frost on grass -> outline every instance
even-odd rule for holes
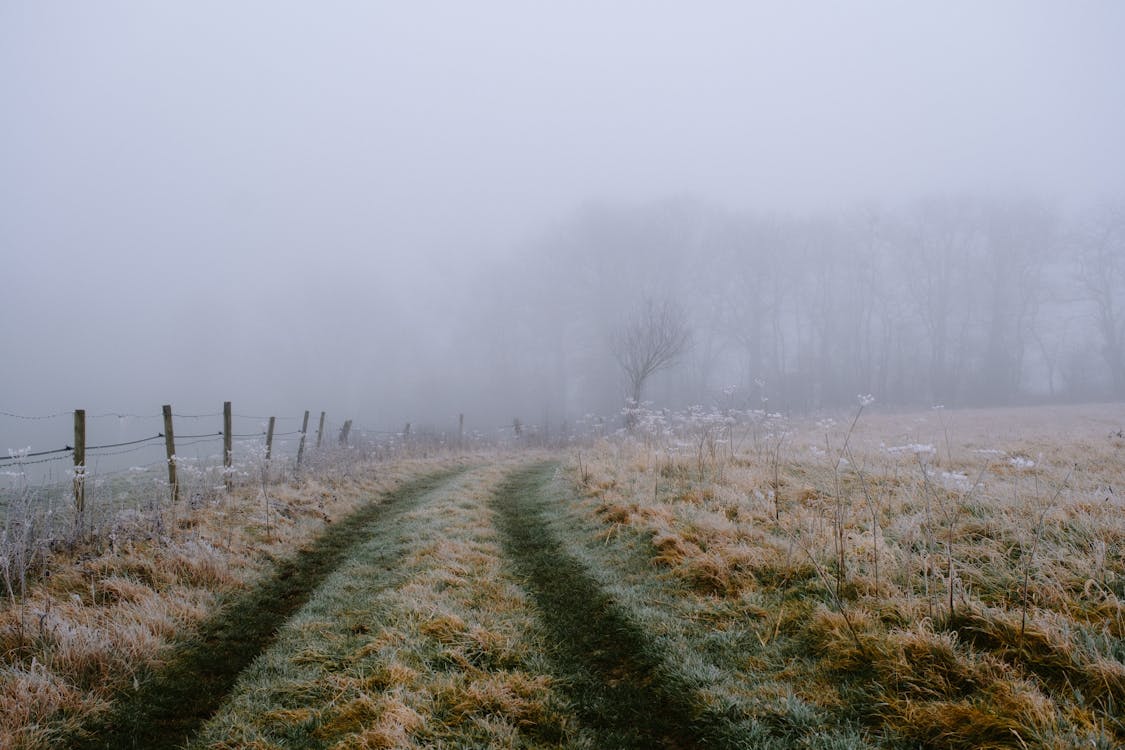
[[[824,719],[835,717],[840,738],[856,720],[870,743],[896,747],[1117,747],[1125,742],[1119,711],[1125,691],[1125,495],[1125,466],[1120,445],[1102,434],[1103,408],[1000,411],[897,415],[867,414],[853,425],[852,415],[810,423],[768,418],[765,414],[735,414],[712,451],[705,424],[688,414],[662,414],[666,432],[621,434],[582,455],[583,472],[570,475],[584,499],[576,511],[602,528],[590,553],[619,568],[637,554],[650,561],[620,583],[667,612],[665,635],[717,669],[708,697],[794,741],[775,707],[791,694]]]
[[[377,536],[336,573],[282,632],[279,641],[244,678],[231,702],[205,728],[197,747],[220,748],[235,731],[240,744],[300,747],[303,742],[334,748],[487,747],[537,748],[581,745],[568,723],[567,709],[544,665],[542,637],[529,602],[505,568],[487,500],[506,469],[495,466],[474,472],[425,498],[418,507],[381,526]]]
[[[209,503],[186,503],[165,515],[161,527],[154,529],[151,518],[134,510],[120,515],[109,533],[44,557],[44,575],[32,582],[23,596],[8,596],[0,606],[0,747],[38,748],[56,746],[63,737],[105,711],[116,692],[131,685],[142,666],[158,664],[173,643],[213,611],[217,595],[236,590],[267,571],[272,557],[287,555],[331,519],[412,475],[432,470],[433,463],[405,461],[395,465],[380,465],[377,477],[371,465],[348,480],[310,473],[301,484],[271,486],[272,510],[268,532],[257,488],[242,487]]]

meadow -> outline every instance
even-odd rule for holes
[[[777,415],[690,432],[655,419],[648,439],[602,444],[569,465],[569,477],[585,491],[575,513],[601,522],[594,530],[604,543],[586,546],[592,570],[616,565],[635,572],[616,584],[691,675],[696,674],[709,703],[772,728],[777,746],[814,746],[832,725],[840,746],[941,747],[1116,747],[1125,739],[1121,708],[1125,687],[1125,551],[1123,411],[1120,406],[1056,407],[891,414],[865,413],[862,401],[852,414],[800,424]]]
[[[805,420],[757,411],[634,412],[628,430],[597,430],[556,447],[424,451],[323,465],[270,486],[239,485],[156,520],[133,512],[82,544],[49,551],[22,593],[10,592],[0,610],[0,746],[8,747],[387,748],[435,747],[1110,748],[1125,744],[1125,436],[1125,406],[1107,405],[890,413],[862,398],[851,412]]]

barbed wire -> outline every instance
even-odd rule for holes
[[[239,414],[233,414],[231,416],[245,419],[262,420],[267,420],[271,418],[270,416],[259,416]],[[273,418],[278,421],[289,421],[301,419],[301,417],[279,416],[273,415]]]
[[[67,453],[73,453],[73,447],[66,446],[59,449],[26,453],[9,456],[0,456],[0,461],[17,463],[29,465],[43,461],[30,462],[25,459]],[[85,447],[86,453],[116,448],[141,445],[165,438],[163,432],[152,436],[131,441]],[[224,434],[220,431],[213,433],[177,436],[177,441],[196,441],[188,444],[181,443],[181,447],[219,439]],[[255,433],[231,434],[232,439],[245,439],[266,437],[266,432]],[[302,434],[300,430],[273,434],[275,438]],[[94,455],[99,456],[122,455],[139,449],[109,453],[100,453]],[[55,461],[66,457],[61,455]]]
[[[211,443],[218,439],[219,436],[212,436],[210,437],[206,437],[202,439],[190,440],[187,443],[177,444],[176,449],[178,453],[183,448],[184,448],[205,443]]]
[[[150,436],[123,442],[85,447],[87,462],[84,477],[88,487],[92,488],[100,484],[125,477],[140,478],[151,472],[167,465],[167,459],[163,458],[136,466],[103,471],[97,468],[100,459],[107,459],[157,448],[154,443],[165,438],[164,432]],[[22,468],[72,460],[74,448],[69,445],[59,449],[0,457],[0,468],[9,473],[17,472],[26,476]],[[45,476],[40,479],[41,487],[50,492],[65,494],[74,477],[73,469],[67,466],[56,476]],[[195,446],[218,441],[223,438],[223,431],[211,433],[177,436],[177,452]],[[260,432],[231,434],[235,443],[244,449],[259,450],[263,447],[266,430]],[[220,451],[212,455],[192,457],[180,456],[176,458],[199,463],[201,469],[208,470],[223,470]],[[276,438],[302,435],[301,429],[273,434]],[[8,492],[10,488],[6,488],[0,482],[0,492]],[[139,416],[113,413],[105,416]],[[285,459],[283,455],[275,453],[275,460]],[[283,440],[280,447],[275,443],[275,451],[286,444]],[[245,457],[235,465],[244,465]]]
[[[5,411],[0,411],[0,416],[4,416],[17,419],[33,421],[52,419],[72,414],[74,412],[63,412],[47,415],[22,415]]]
[[[161,433],[158,433],[157,435],[126,442],[96,446],[86,446],[85,451],[93,451],[103,449],[114,448],[140,444],[163,438],[165,436]]]
[[[17,453],[16,455],[4,456],[0,456],[0,461],[21,461],[26,458],[65,453],[73,451],[72,446],[65,446],[64,448],[52,450],[26,453]]]
[[[151,443],[165,438],[165,434],[161,432],[154,435],[134,440],[85,447],[88,458],[93,459],[127,454],[144,450]],[[74,447],[67,445],[58,449],[30,452],[0,457],[0,465],[33,465],[64,460],[73,454]],[[224,436],[222,430],[214,433],[176,436],[181,448],[212,441]],[[403,438],[409,435],[403,430],[379,430],[356,425],[355,430],[360,436],[384,436],[392,438]],[[106,412],[87,416],[91,419],[111,418],[160,419],[164,415],[115,412]],[[47,420],[73,415],[73,411],[42,415],[24,415],[0,410],[0,416],[26,420]],[[250,441],[256,442],[268,436],[264,428],[261,432],[232,434],[230,438],[244,444]],[[465,435],[468,439],[487,430],[505,431],[514,429],[512,424],[493,427],[473,427],[466,430]],[[197,414],[173,413],[174,417],[182,419],[204,419],[224,416],[220,412]],[[297,429],[274,433],[275,438],[315,434],[317,430],[305,431]],[[266,421],[270,417],[232,413],[232,417]],[[419,427],[411,432],[420,436],[434,434],[433,428]],[[302,417],[274,416],[275,420],[295,421]],[[325,427],[325,433],[336,430],[339,426],[331,425]],[[531,432],[536,428],[532,425],[522,425]],[[129,448],[121,451],[113,450],[117,448]],[[440,434],[450,434],[447,429]]]
[[[114,418],[123,419],[127,418],[134,419],[163,419],[163,414],[141,414],[110,411],[96,414],[87,414],[86,419],[97,419]],[[69,411],[43,415],[26,415],[0,410],[0,416],[29,421],[38,421],[73,416],[74,411]],[[184,419],[202,419],[222,416],[221,412],[195,414],[173,413],[172,417]],[[292,417],[278,417],[278,419],[296,419]]]
[[[26,466],[47,463],[54,461],[68,460],[70,456],[63,455],[59,455],[48,458],[43,458],[31,461],[20,461],[16,464],[9,464],[8,467],[17,466]],[[0,459],[1,460],[13,460],[11,459]]]
[[[157,419],[162,418],[162,415],[154,414],[147,414],[143,415],[139,414],[108,412],[92,415],[87,415],[87,419],[94,419],[115,417],[121,419],[125,418],[144,419]]]
[[[129,448],[125,450],[100,453],[95,453],[87,456],[87,462],[88,464],[90,459],[95,459],[103,457],[123,455],[153,448],[158,448],[158,446],[146,444],[137,447]]]

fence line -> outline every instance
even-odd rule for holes
[[[178,414],[167,404],[160,415],[142,415],[111,412],[89,416],[82,410],[46,415],[22,415],[0,411],[0,418],[41,421],[73,417],[73,443],[52,450],[14,451],[0,460],[0,542],[11,543],[17,530],[27,544],[69,543],[88,534],[102,534],[142,518],[149,534],[163,536],[181,514],[201,503],[216,502],[236,487],[301,475],[310,469],[341,470],[355,461],[407,455],[454,455],[487,445],[540,445],[546,432],[516,420],[500,427],[476,426],[459,413],[447,429],[407,423],[401,431],[366,429],[348,420],[328,422],[326,412],[320,411],[315,447],[310,439],[310,412],[304,412],[298,429],[275,431],[276,422],[290,417],[269,418],[235,413],[226,401],[221,412],[210,414]],[[113,429],[123,438],[152,419],[163,419],[162,431],[126,439],[86,446],[86,438]],[[251,432],[235,432],[236,419],[268,422],[268,428]],[[106,424],[109,417],[140,420],[135,426]],[[207,423],[185,421],[222,419],[223,429],[210,432]],[[175,433],[176,426],[186,427],[182,435]],[[333,439],[325,443],[324,436],[331,430]],[[268,508],[270,493],[263,492]]]
[[[74,508],[80,516],[84,510],[89,464],[98,465],[100,459],[117,457],[156,448],[159,440],[164,440],[166,452],[165,460],[144,464],[152,467],[166,462],[173,503],[178,500],[178,483],[175,464],[184,458],[176,455],[174,420],[224,418],[224,429],[205,433],[197,430],[179,437],[179,449],[189,448],[221,439],[225,444],[224,473],[231,473],[235,440],[241,449],[247,448],[250,442],[266,438],[267,458],[272,458],[274,438],[283,438],[300,435],[303,441],[307,424],[300,430],[273,431],[275,421],[294,421],[295,417],[262,417],[244,414],[233,414],[227,401],[222,412],[195,414],[173,412],[170,405],[162,406],[162,414],[141,414],[122,412],[108,412],[88,416],[85,410],[38,415],[28,415],[0,410],[0,417],[28,421],[43,421],[71,416],[74,420],[74,441],[59,448],[44,450],[9,450],[9,455],[0,456],[0,469],[4,469],[6,475],[20,477],[26,482],[27,476],[23,468],[73,459],[73,471],[54,482],[59,484],[69,478],[73,483]],[[87,446],[87,420],[111,419],[163,419],[163,430],[143,437]],[[234,432],[231,417],[247,420],[269,420],[270,430],[255,432]],[[52,477],[49,473],[40,477],[50,483]],[[98,472],[103,476],[111,476],[119,472]],[[280,444],[288,448],[289,442],[282,440]]]
[[[147,467],[168,463],[170,489],[176,498],[175,461],[186,459],[175,451],[223,440],[223,472],[228,478],[233,472],[234,452],[261,450],[264,438],[266,458],[273,459],[274,439],[297,437],[295,467],[298,471],[307,449],[325,449],[324,435],[328,429],[338,430],[337,444],[348,446],[352,433],[367,441],[383,442],[394,451],[396,446],[431,444],[449,450],[463,451],[468,446],[510,438],[518,441],[541,440],[545,435],[537,426],[525,424],[518,419],[503,425],[474,425],[467,423],[464,414],[452,415],[457,421],[455,430],[407,424],[402,430],[375,429],[356,425],[349,418],[340,425],[326,425],[326,412],[321,411],[316,430],[315,447],[308,443],[309,413],[305,412],[303,417],[258,415],[234,413],[229,402],[224,402],[223,410],[210,413],[179,413],[166,406],[161,414],[142,414],[112,411],[88,415],[83,410],[37,415],[0,411],[0,417],[37,422],[73,416],[75,420],[74,442],[55,449],[32,451],[9,451],[9,455],[0,456],[0,468],[8,476],[27,476],[20,471],[25,467],[44,466],[73,458],[74,471],[52,480],[50,472],[39,476],[56,484],[73,479],[76,508],[84,505],[85,482],[89,479],[88,464],[98,465],[100,461],[157,448],[160,440],[165,442],[165,459],[143,463]],[[87,422],[109,418],[145,420],[165,419],[162,431],[139,438],[85,446]],[[173,421],[207,419],[223,418],[223,429],[212,432],[194,431],[190,434],[175,435]],[[234,432],[233,419],[269,422],[270,427],[254,432]],[[301,419],[301,428],[278,432],[272,428],[275,422],[294,422]],[[132,472],[136,467],[96,472],[103,477]],[[294,445],[282,440],[288,460],[293,460]]]

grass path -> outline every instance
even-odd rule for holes
[[[779,738],[762,726],[750,727],[743,712],[712,695],[714,684],[691,669],[697,658],[668,638],[648,608],[667,604],[641,602],[614,583],[636,574],[624,559],[601,559],[595,572],[586,545],[595,541],[584,524],[567,522],[567,493],[555,478],[558,464],[499,462],[469,471],[446,471],[412,482],[332,526],[256,587],[231,601],[173,656],[166,668],[141,680],[139,689],[122,699],[110,717],[74,746],[93,748],[164,748],[189,746],[192,750],[503,747],[511,750],[748,747]]]
[[[217,709],[242,670],[272,642],[279,626],[295,613],[359,543],[371,536],[374,528],[393,514],[402,512],[457,473],[445,471],[410,482],[326,529],[316,540],[280,564],[273,575],[225,605],[180,646],[163,670],[140,677],[138,689],[121,699],[109,717],[84,737],[73,740],[74,748],[143,748],[150,750],[180,746]]]
[[[530,590],[543,620],[554,635],[554,661],[568,679],[569,691],[582,720],[599,734],[598,746],[621,748],[681,748],[741,746],[727,722],[702,706],[692,686],[667,667],[664,657],[652,639],[553,534],[544,513],[547,500],[544,490],[557,466],[548,462],[512,474],[494,498],[507,551]]]
[[[243,673],[229,699],[189,746],[211,750],[242,748],[505,748],[533,750],[605,747],[591,742],[557,685],[545,656],[547,633],[535,616],[534,606],[506,566],[490,500],[513,464],[501,462],[467,472],[386,521],[322,584],[302,609],[284,625],[276,642]]]

